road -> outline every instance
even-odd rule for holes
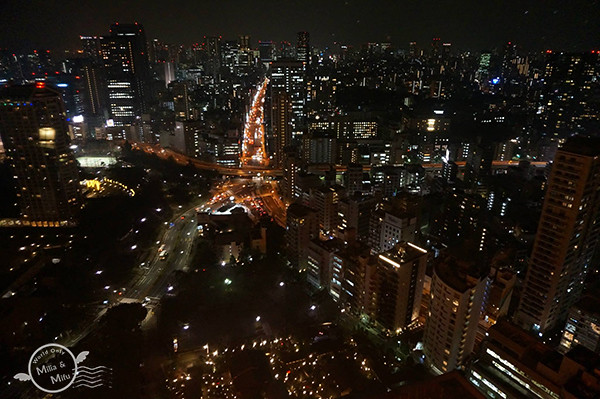
[[[287,208],[281,198],[278,187],[277,182],[273,181],[265,181],[259,186],[258,186],[256,191],[260,198],[261,198],[268,213],[274,220],[277,224],[284,228],[286,227],[286,210]]]
[[[266,166],[268,163],[268,158],[266,154],[265,143],[264,112],[264,104],[265,96],[269,81],[266,77],[255,93],[251,106],[246,116],[242,141],[242,147],[241,162],[243,166],[251,165]]]
[[[174,282],[173,273],[178,270],[185,271],[189,267],[197,225],[195,217],[196,213],[196,208],[205,204],[207,199],[184,211],[178,212],[170,222],[161,230],[159,239],[146,258],[141,264],[145,264],[123,289],[116,290],[122,294],[113,299],[113,290],[109,286],[107,293],[112,306],[122,303],[141,302],[147,297],[152,299],[152,304],[156,304],[161,298],[169,292],[169,288]],[[68,347],[74,346],[97,328],[99,320],[103,317],[108,308],[104,307],[98,311],[93,321],[87,324],[86,328],[74,335],[68,336],[56,342]],[[159,260],[158,251],[162,246],[169,254],[165,260]]]
[[[215,171],[219,174],[227,176],[250,177],[261,175],[266,176],[282,176],[282,170],[250,165],[246,165],[242,168],[234,168],[226,167],[217,163],[213,163],[199,160],[196,158],[187,156],[171,149],[167,148],[163,148],[159,145],[155,145],[144,143],[132,143],[132,149],[144,151],[149,154],[153,154],[163,159],[173,158],[179,165],[186,165],[190,163],[198,169]]]
[[[143,143],[132,143],[132,148],[143,151],[149,154],[154,154],[163,159],[167,159],[171,157],[179,164],[186,165],[190,163],[198,169],[215,171],[221,175],[242,177],[265,176],[282,176],[283,172],[279,169],[248,165],[242,167],[234,168],[226,167],[219,164],[199,160],[193,157],[187,156],[168,148],[163,148],[159,145],[155,145]],[[308,166],[308,172],[315,173],[329,171],[332,165],[326,164],[314,164]],[[492,161],[492,168],[497,169],[507,168],[511,166],[518,166],[519,161]],[[424,163],[419,165],[428,170],[441,170],[443,164],[439,163]],[[530,164],[537,168],[541,168],[546,167],[547,162],[539,162],[535,161]],[[346,165],[334,165],[337,172],[342,173],[346,171]],[[467,162],[455,162],[459,168],[464,168]],[[363,165],[363,169],[366,173],[371,170],[371,165]]]

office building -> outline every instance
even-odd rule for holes
[[[318,225],[316,212],[309,208],[298,203],[293,203],[287,208],[286,217],[286,227],[285,238],[288,256],[288,261],[291,266],[298,270],[306,270],[307,266],[306,257],[306,249],[310,241],[318,236]]]
[[[337,225],[337,216],[338,204],[340,196],[339,188],[329,187],[330,188],[322,187],[315,189],[310,189],[310,195],[309,206],[317,213],[318,223],[319,227],[323,233],[327,235],[332,234]]]
[[[347,167],[345,176],[346,180],[346,187],[349,193],[362,192],[363,186],[363,165],[355,163],[351,163],[347,165]]]
[[[307,280],[311,286],[317,289],[326,289],[328,292],[331,283],[334,254],[340,250],[344,245],[336,238],[327,240],[313,239],[308,244],[305,252],[307,267]]]
[[[310,61],[310,36],[308,32],[298,32],[297,39],[297,43],[296,50],[297,60],[302,62],[308,65]]]
[[[572,137],[558,151],[554,159],[531,256],[524,284],[521,300],[515,319],[521,327],[542,334],[556,327],[562,327],[570,307],[579,300],[583,286],[598,239],[600,200],[599,196],[600,180],[600,140],[581,137]]]
[[[377,200],[372,196],[364,196],[358,193],[350,195],[346,198],[342,198],[338,204],[337,228],[334,235],[349,242],[352,238],[368,243],[370,221],[371,216],[377,205]]]
[[[376,297],[375,321],[386,330],[393,333],[400,333],[415,322],[419,316],[427,259],[427,251],[411,243],[402,241],[397,244],[390,250],[378,255],[378,265],[375,273]]]
[[[264,63],[268,63],[272,62],[276,59],[275,50],[276,52],[275,44],[271,41],[259,41],[259,53],[260,61]]]
[[[32,85],[5,87],[0,90],[0,133],[8,160],[14,172],[18,203],[24,225],[38,227],[61,227],[74,225],[82,205],[79,190],[79,180],[76,162],[71,150],[64,105],[59,91],[42,83]]]
[[[487,271],[478,264],[451,256],[447,256],[435,264],[431,281],[428,316],[425,325],[423,340],[423,349],[426,364],[432,368],[436,373],[443,373],[463,367],[473,349],[484,302],[484,296],[488,287]]]
[[[107,98],[105,77],[101,66],[93,64],[87,64],[82,67],[82,78],[84,81],[84,115],[89,118],[92,117],[102,117],[105,115],[106,107],[106,98]]]
[[[129,125],[134,123],[135,119],[147,110],[150,96],[149,88],[150,76],[149,61],[145,33],[142,24],[122,24],[116,23],[110,26],[110,35],[103,37],[101,41],[102,60],[106,77],[108,100],[109,115],[115,126]]]
[[[300,197],[299,179],[299,175],[302,169],[300,160],[294,153],[289,153],[284,156],[283,165],[283,185],[282,190],[284,199],[288,202],[292,201]]]
[[[172,82],[173,98],[173,102],[175,114],[175,118],[178,120],[187,120],[192,119],[193,114],[193,110],[191,106],[191,100],[190,102],[188,83],[186,82]]]
[[[369,231],[369,245],[375,253],[379,253],[387,251],[393,248],[398,242],[403,241],[414,242],[417,225],[417,218],[415,212],[405,206],[399,201],[386,201],[378,205],[378,207],[371,215]]]
[[[251,48],[251,37],[248,35],[239,35],[238,37],[239,49],[242,51],[249,51]]]
[[[543,125],[544,133],[549,136],[567,137],[574,133],[595,125],[600,115],[600,108],[594,99],[600,65],[600,53],[596,51],[585,53],[555,53],[551,51],[546,53],[546,61],[543,73],[543,84],[538,100],[539,104],[537,114]]]
[[[283,90],[272,90],[271,105],[271,121],[274,143],[274,150],[272,153],[276,167],[282,167],[284,163],[285,153],[285,148],[291,144],[292,136],[292,104],[289,95]]]
[[[283,91],[287,93],[291,101],[292,113],[291,123],[292,129],[292,139],[300,138],[303,132],[305,125],[305,103],[306,99],[305,88],[305,74],[302,62],[285,60],[272,62],[270,71],[271,97],[273,99],[273,93],[277,91]]]
[[[337,141],[333,132],[317,131],[319,132],[313,132],[303,137],[304,158],[307,163],[312,164],[331,164],[335,163],[338,154],[336,153],[337,147],[336,143]]]

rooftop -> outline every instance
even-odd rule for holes
[[[590,156],[600,156],[600,138],[593,137],[593,138],[582,136],[575,136],[568,139],[564,145],[559,149],[566,152],[574,153],[579,155]]]
[[[42,82],[35,84],[7,86],[0,89],[0,100],[13,100],[30,101],[36,98],[49,97],[54,97],[60,94],[58,90]]]
[[[485,268],[477,262],[468,261],[451,256],[448,256],[441,260],[434,266],[434,270],[438,277],[446,284],[458,292],[464,292],[476,285],[487,273],[485,272]]]

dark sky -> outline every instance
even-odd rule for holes
[[[312,42],[318,45],[326,45],[336,41],[351,44],[359,44],[371,41],[390,41],[400,47],[406,47],[409,41],[415,40],[425,47],[434,35],[452,43],[455,48],[477,50],[494,48],[506,41],[515,41],[525,49],[586,50],[600,47],[600,0],[411,0],[319,0],[261,0],[138,0],[116,1],[72,0],[5,0],[0,15],[0,47],[17,50],[39,48],[61,49],[78,47],[78,35],[104,35],[113,21],[143,23],[148,38],[156,37],[167,42],[188,44],[199,40],[205,35],[222,35],[224,39],[236,38],[238,34],[250,34],[254,44],[259,40],[295,40],[295,31],[306,30],[310,32]]]

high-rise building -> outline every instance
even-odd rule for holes
[[[336,236],[347,241],[354,238],[367,243],[369,235],[369,226],[372,212],[374,211],[377,201],[373,196],[364,196],[357,193],[339,201],[338,206],[337,227],[335,233]]]
[[[307,269],[306,250],[311,239],[316,238],[318,234],[317,214],[312,209],[297,203],[293,203],[287,208],[286,217],[286,228],[285,237],[288,254],[288,260],[291,266],[299,270],[303,270]]]
[[[335,227],[337,227],[337,215],[338,205],[340,194],[334,187],[326,188],[322,187],[317,189],[310,189],[310,207],[316,211],[317,213],[319,228],[326,234],[332,234]]]
[[[303,62],[307,65],[310,61],[310,36],[308,32],[303,31],[298,33],[296,51],[297,56],[297,60]]]
[[[289,95],[283,90],[275,90],[272,92],[271,103],[271,122],[275,147],[273,153],[275,164],[277,167],[282,167],[284,163],[285,153],[285,148],[291,144],[292,136],[292,104]]]
[[[70,147],[70,141],[64,106],[60,92],[41,83],[33,85],[7,87],[0,89],[0,133],[9,161],[14,173],[21,216],[25,225],[39,227],[60,227],[74,225],[82,204],[79,191],[79,180],[76,162]]]
[[[189,96],[188,90],[188,86],[187,82],[176,82],[172,84],[173,92],[173,102],[175,114],[175,118],[178,120],[187,120],[191,119],[192,115],[191,102]]]
[[[378,265],[375,273],[376,285],[376,298],[375,320],[385,329],[394,333],[399,333],[416,321],[419,315],[427,260],[427,251],[411,243],[405,242],[400,242],[391,250],[378,255]]]
[[[393,248],[399,241],[406,241],[410,242],[414,241],[417,227],[417,221],[416,214],[403,206],[397,201],[386,202],[380,204],[378,209],[371,214],[369,237],[369,244],[375,253],[385,252]]]
[[[271,93],[278,91],[285,91],[289,96],[292,106],[292,118],[291,122],[292,128],[292,139],[300,138],[303,132],[305,121],[305,74],[302,62],[281,60],[271,63],[271,75],[270,79],[271,89]]]
[[[331,281],[331,277],[333,261],[333,256],[344,245],[338,239],[332,239],[324,241],[317,239],[313,239],[307,245],[305,254],[307,265],[307,280],[315,289],[325,289],[329,292]]]
[[[334,164],[337,158],[337,144],[336,146],[337,140],[333,131],[315,131],[303,137],[304,158],[307,163],[314,164]]]
[[[241,51],[249,51],[251,48],[251,39],[249,35],[241,35],[238,37],[239,47]]]
[[[101,43],[101,49],[107,84],[109,113],[116,126],[129,125],[133,123],[137,117],[146,111],[150,95],[149,88],[150,74],[148,53],[144,29],[141,24],[122,24],[116,23],[110,26],[110,35],[102,38]]]
[[[346,186],[349,193],[362,192],[363,172],[363,165],[355,163],[350,163],[352,164],[348,164],[346,172]]]
[[[542,122],[545,135],[552,136],[567,137],[590,126],[597,126],[597,122],[600,116],[600,108],[594,99],[597,92],[599,83],[597,77],[600,70],[600,52],[580,53],[559,53],[547,52],[546,64],[543,73],[543,86],[539,96],[539,101],[537,113]]]
[[[453,257],[448,257],[435,264],[430,288],[429,312],[425,325],[423,340],[423,350],[426,357],[426,362],[435,372],[444,373],[462,367],[473,349],[478,328],[478,322],[481,314],[488,283],[487,272],[477,265],[465,260],[459,260]]]
[[[99,65],[91,64],[87,64],[82,67],[82,77],[84,81],[84,115],[88,117],[92,117],[96,116],[100,117],[104,115],[106,103],[106,94],[105,90],[106,86],[102,69]]]
[[[413,41],[409,43],[409,57],[412,58],[417,58],[419,55],[418,46],[417,48],[417,43]]]
[[[268,63],[273,61],[276,59],[275,50],[276,50],[275,45],[272,41],[259,41],[259,53],[260,61],[264,63]]]
[[[292,201],[296,199],[300,196],[300,190],[298,186],[299,182],[299,175],[302,169],[300,160],[293,154],[290,153],[285,155],[283,163],[283,196],[286,201]]]
[[[546,194],[523,289],[521,301],[516,316],[517,324],[526,329],[542,334],[556,327],[562,327],[561,323],[565,321],[569,309],[580,297],[587,272],[598,241],[600,208],[600,140],[576,136],[570,139],[558,150],[553,163]]]
[[[100,36],[80,36],[83,54],[93,62],[99,64],[101,63],[102,58],[102,54],[101,43],[104,38]]]

